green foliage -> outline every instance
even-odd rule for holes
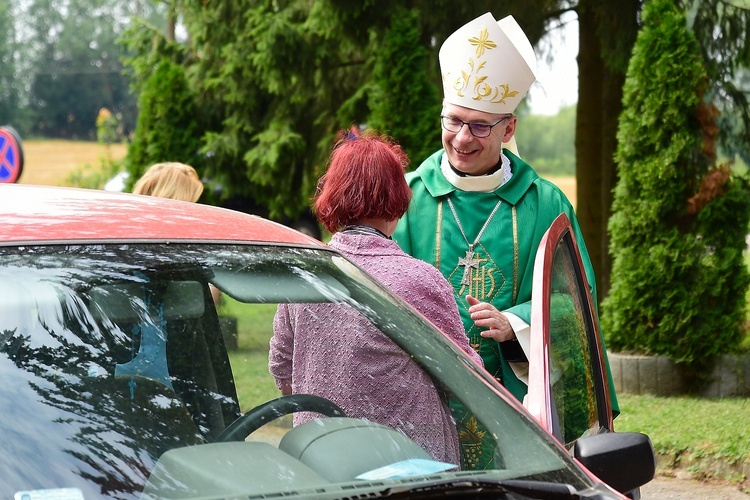
[[[12,125],[19,130],[23,129],[22,116],[20,110],[20,99],[19,84],[16,79],[16,61],[13,54],[16,50],[15,32],[10,4],[3,1],[0,5],[0,125]]]
[[[126,162],[129,173],[129,189],[151,164],[166,161],[182,162],[192,165],[200,172],[201,159],[197,155],[200,147],[198,129],[198,125],[195,120],[194,98],[188,87],[183,67],[164,59],[156,67],[153,73],[141,88],[139,103],[140,112],[133,140],[128,150]]]
[[[396,13],[394,22],[384,37],[382,47],[377,53],[372,85],[373,89],[370,99],[371,114],[367,121],[368,126],[390,134],[399,142],[412,160],[412,167],[418,166],[421,161],[441,147],[441,132],[437,122],[440,111],[440,100],[438,90],[430,82],[426,72],[429,54],[425,47],[419,45],[420,34],[418,28],[419,11],[402,9]]]
[[[190,36],[186,45],[172,43],[136,22],[136,36],[130,45],[128,67],[135,79],[133,88],[139,92],[163,57],[183,67],[194,100],[195,113],[203,176],[224,187],[224,196],[247,196],[268,209],[271,216],[297,216],[308,204],[338,131],[362,124],[388,132],[403,144],[415,165],[438,146],[439,127],[434,116],[441,96],[437,53],[443,40],[460,25],[485,12],[514,15],[534,44],[541,36],[551,13],[557,15],[570,4],[563,1],[542,2],[537,8],[501,0],[455,3],[447,0],[360,2],[337,0],[304,1],[239,0],[207,2],[186,1],[174,4]],[[569,172],[574,163],[568,156],[568,135],[558,138],[537,131],[523,139],[523,123],[519,132],[522,155],[532,154],[536,142],[555,153],[539,155],[532,164],[544,173]],[[620,22],[619,8],[601,11],[608,16],[602,26],[604,51],[625,59],[620,46],[630,47],[624,36],[637,21],[634,15]],[[592,193],[583,199],[597,201],[599,193]],[[550,156],[554,159],[550,164],[543,159]]]
[[[697,38],[701,41],[700,47],[711,84],[708,94],[720,101],[718,105],[722,112],[719,121],[720,128],[726,132],[719,137],[720,144],[730,152],[743,151],[746,158],[750,149],[750,95],[747,76],[747,71],[750,66],[750,37],[748,31],[750,24],[750,3],[745,2],[718,0],[680,0],[679,3],[688,14],[688,20]]]
[[[64,185],[75,187],[93,189],[102,189],[107,181],[123,169],[123,161],[112,160],[109,156],[100,157],[100,161],[98,165],[85,164],[77,167],[71,171],[65,179]]]
[[[96,120],[100,109],[105,107],[116,113],[124,113],[131,121],[135,101],[128,91],[128,85],[119,59],[121,52],[116,40],[128,19],[116,0],[77,0],[64,3],[46,0],[29,0],[18,5],[14,12],[27,22],[20,23],[19,37],[29,39],[32,49],[25,51],[28,58],[20,68],[31,73],[19,78],[30,91],[28,108],[33,125],[31,132],[42,136],[86,140],[96,140]],[[20,14],[25,9],[25,17]]]
[[[124,141],[123,131],[122,116],[121,114],[113,115],[107,108],[102,108],[99,112],[96,122],[97,134],[97,142],[101,144],[111,144]]]
[[[337,26],[332,25],[317,3],[301,2],[247,2],[231,4],[225,2],[189,5],[185,13],[187,24],[200,55],[186,62],[191,84],[197,96],[196,102],[203,125],[202,150],[210,159],[206,166],[205,174],[225,187],[225,194],[247,196],[268,209],[272,217],[297,215],[307,206],[333,143],[337,129],[350,125],[337,123],[336,110],[363,80],[360,70],[366,57],[341,38]],[[363,121],[365,115],[358,115],[355,124]]]
[[[121,117],[112,115],[108,110],[103,109],[97,118],[97,128],[98,144],[105,144],[105,153],[99,157],[99,163],[95,165],[85,164],[77,166],[67,175],[63,185],[68,186],[91,189],[102,189],[108,180],[109,180],[125,168],[125,160],[113,160],[110,145],[121,140]]]
[[[552,394],[556,404],[556,411],[564,442],[567,446],[588,430],[596,413],[596,399],[591,382],[594,378],[590,372],[590,355],[586,339],[586,329],[581,316],[576,309],[576,301],[573,297],[568,276],[569,270],[564,260],[555,260],[555,267],[552,271],[552,289],[557,291],[551,294],[549,323],[550,331],[555,332],[550,345],[550,361],[556,376],[551,387]]]
[[[616,158],[619,175],[609,226],[613,263],[610,294],[603,303],[602,323],[609,347],[617,351],[634,351],[667,356],[699,379],[719,354],[735,352],[743,337],[744,297],[750,281],[742,256],[750,211],[750,186],[747,179],[729,173],[727,167],[713,166],[715,152],[703,145],[713,143],[712,106],[701,99],[706,83],[706,75],[693,33],[687,29],[684,16],[670,0],[654,0],[646,4],[644,26],[636,42],[624,89],[624,111],[621,115]]]
[[[403,145],[415,165],[439,147],[440,76],[436,57],[441,41],[462,24],[486,11],[500,11],[517,16],[534,42],[541,36],[544,25],[543,9],[522,9],[507,1],[487,1],[456,4],[447,0],[398,2],[394,1],[354,3],[337,0],[305,1],[240,0],[209,2],[186,1],[175,4],[191,38],[180,54],[142,22],[127,34],[131,57],[127,61],[137,92],[142,92],[154,68],[166,59],[182,66],[195,101],[195,115],[191,123],[197,123],[201,154],[205,161],[201,174],[224,187],[223,196],[246,196],[267,209],[271,217],[298,215],[308,204],[339,130],[362,125],[377,128],[392,135]],[[145,156],[138,136],[133,147],[132,160]]]
[[[541,175],[570,176],[575,175],[575,129],[576,109],[574,105],[562,108],[555,116],[533,115],[524,115],[520,117],[515,135],[520,155],[528,163]]]

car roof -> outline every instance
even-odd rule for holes
[[[0,245],[11,243],[59,243],[105,241],[198,241],[253,242],[313,246],[324,246],[321,242],[285,226],[256,216],[217,207],[155,197],[90,189],[12,184],[0,184]]]

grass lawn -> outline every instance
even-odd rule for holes
[[[677,467],[686,468],[692,472],[697,479],[714,478],[739,483],[748,479],[738,472],[743,462],[750,461],[750,425],[748,420],[750,413],[750,398],[732,398],[713,400],[689,397],[657,397],[653,396],[620,394],[618,398],[622,413],[615,421],[615,430],[642,432],[650,436],[656,452],[663,460],[660,467],[662,473]]]
[[[268,371],[268,357],[267,350],[258,350],[241,349],[230,352],[230,361],[235,378],[242,411],[245,412],[262,403],[280,396],[280,391],[276,388],[273,378]]]
[[[242,304],[225,295],[222,299],[222,303],[218,310],[221,315],[233,316],[237,318],[238,342],[238,349],[230,352],[230,361],[236,381],[237,389],[242,411],[247,411],[257,405],[280,395],[273,378],[268,371],[268,343],[272,335],[272,321],[276,308],[276,304]]]
[[[19,184],[33,184],[62,186],[71,184],[72,178],[103,170],[103,165],[123,158],[127,151],[127,144],[102,145],[94,142],[38,139],[23,140],[24,164],[23,171],[19,180]],[[111,173],[104,170],[103,175]],[[107,179],[102,178],[101,183]]]

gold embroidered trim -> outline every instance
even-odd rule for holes
[[[517,297],[518,268],[519,255],[517,219],[516,206],[512,204],[512,216],[513,236],[514,252],[513,257],[514,261],[513,282],[512,304],[515,305]]]
[[[436,250],[435,263],[435,267],[440,270],[441,243],[442,223],[442,217],[443,201],[442,199],[438,202],[437,215],[436,245],[435,246]]]
[[[513,98],[517,96],[519,91],[511,89],[508,83],[501,83],[493,86],[486,81],[492,75],[482,74],[486,70],[487,60],[482,60],[485,52],[497,48],[497,44],[489,38],[488,30],[484,26],[477,37],[469,37],[468,42],[476,48],[476,60],[470,56],[468,62],[469,66],[468,72],[463,69],[454,72],[448,71],[443,74],[444,90],[449,91],[463,98],[467,89],[472,88],[474,93],[472,99],[476,101],[488,101],[492,103],[506,104],[506,98]]]

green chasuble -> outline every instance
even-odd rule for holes
[[[531,293],[535,255],[542,237],[557,216],[565,212],[571,221],[594,301],[596,296],[593,268],[572,206],[562,191],[552,183],[539,177],[530,166],[507,150],[503,153],[510,159],[512,178],[492,192],[461,191],[448,181],[440,170],[443,149],[430,156],[416,171],[406,174],[413,194],[409,209],[400,221],[393,237],[406,253],[435,265],[453,286],[454,293],[470,344],[483,358],[486,370],[500,381],[519,401],[523,401],[527,388],[515,375],[503,357],[497,341],[483,338],[469,316],[466,295],[471,295],[482,301],[492,303],[498,310],[513,313],[530,325],[531,311]],[[452,409],[458,424],[465,468],[483,469],[499,465],[492,463],[493,452],[491,440],[483,440],[484,432],[473,417],[452,403]],[[474,256],[467,253],[497,205],[497,209],[473,248]],[[610,374],[612,405],[615,416],[619,410]]]

